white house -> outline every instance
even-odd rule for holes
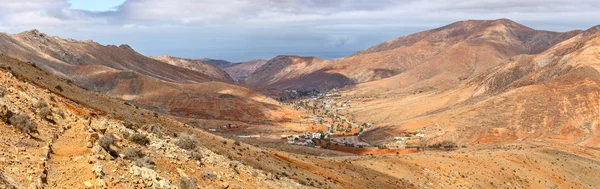
[[[312,136],[313,139],[320,139],[322,136],[322,134],[320,133],[313,133]]]

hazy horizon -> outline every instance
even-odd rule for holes
[[[5,0],[0,0],[0,32],[16,33],[36,28],[50,35],[81,40],[93,40],[103,44],[128,44],[141,53],[149,56],[166,55],[190,58],[207,58],[220,59],[237,62],[260,58],[268,59],[281,54],[289,54],[305,56],[316,56],[327,59],[337,58],[350,55],[357,51],[397,37],[446,25],[456,21],[472,19],[483,20],[492,20],[500,18],[507,18],[535,29],[555,31],[584,30],[600,23],[593,19],[600,17],[600,2],[588,1],[497,1],[493,0],[481,1],[401,1],[381,0],[377,1],[355,0],[331,0],[325,1],[303,0],[260,0],[256,1],[242,0],[228,1],[204,0],[200,1],[188,0],[163,1],[155,0],[112,0],[102,1],[68,0],[26,0],[17,2]]]

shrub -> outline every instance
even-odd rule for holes
[[[231,94],[223,94],[219,95],[219,98],[225,99],[230,98],[236,98],[236,96]]]
[[[124,127],[129,128],[127,129],[137,130],[139,128],[138,124],[128,121],[124,121],[123,123]]]
[[[203,155],[203,154],[199,152],[194,150],[195,151],[190,151],[189,154],[190,158],[197,161],[202,161]]]
[[[146,157],[136,159],[134,162],[135,165],[139,167],[143,167],[151,169],[155,169],[156,165],[154,161],[150,158],[146,156]]]
[[[197,182],[196,178],[184,176],[179,179],[179,185],[181,189],[196,189],[197,187]]]
[[[9,124],[9,120],[13,115],[14,114],[10,111],[6,105],[2,105],[1,107],[0,105],[0,121],[4,122],[5,123]]]
[[[209,172],[201,174],[201,178],[204,180],[208,179],[213,181],[217,179],[217,175],[211,172]]]
[[[8,120],[9,124],[13,126],[23,133],[25,133],[29,134],[33,132],[37,132],[37,124],[36,126],[33,122],[32,124],[30,117],[24,114],[17,114],[19,115],[11,116]]]
[[[138,160],[136,159],[142,158],[146,156],[142,150],[138,148],[130,148],[126,150],[123,153],[125,159],[134,160]]]
[[[41,118],[46,120],[48,121],[52,121],[54,120],[52,116],[52,111],[47,107],[43,107],[45,108],[41,108],[39,112],[38,113],[38,114]]]
[[[4,97],[6,95],[7,91],[7,89],[5,87],[1,86],[0,87],[0,98]]]
[[[39,100],[34,106],[37,108],[44,108],[48,107],[48,105],[45,101],[41,100]]]
[[[196,137],[193,135],[192,135],[185,133],[181,133],[178,137],[176,142],[174,143],[178,146],[183,149],[190,150],[195,149],[197,144]]]
[[[138,133],[136,133],[129,137],[129,140],[140,145],[146,145],[150,144],[150,139],[145,135]]]
[[[58,85],[56,85],[55,88],[57,91],[62,92],[63,92],[63,90],[62,86]]]
[[[110,146],[114,146],[116,141],[116,137],[112,134],[108,134],[103,136],[102,136],[99,141],[100,146],[106,150],[108,151],[112,150],[110,148]]]
[[[150,133],[152,133],[156,135],[161,137],[165,135],[164,134],[165,132],[163,127],[159,124],[148,124],[143,127],[144,130]]]

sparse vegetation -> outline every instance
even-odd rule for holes
[[[144,156],[146,157],[136,159],[134,162],[135,165],[139,167],[143,167],[151,169],[155,169],[156,165],[156,164],[150,157]]]
[[[165,132],[163,126],[159,124],[154,123],[152,124],[146,124],[143,128],[143,130],[148,131],[146,132],[152,133],[160,137],[164,136]]]
[[[197,161],[202,161],[203,155],[203,154],[198,151],[194,150],[195,151],[190,151],[189,154],[190,158]]]
[[[130,148],[126,150],[123,153],[125,159],[133,160],[137,160],[137,159],[145,157],[145,155],[143,151],[139,148]]]
[[[150,144],[150,139],[145,135],[140,133],[136,133],[132,135],[128,138],[128,139],[133,142],[140,145],[146,145]]]
[[[124,121],[123,124],[123,126],[129,129],[135,130],[139,129],[139,125],[136,123],[128,121]]]
[[[236,98],[236,96],[231,94],[220,94],[219,97],[220,98],[224,99],[231,98]]]
[[[14,116],[12,116],[9,118],[8,119],[9,124],[13,126],[23,133],[30,134],[36,132],[37,132],[37,125],[36,125],[32,122],[30,117],[24,114],[18,114]]]
[[[179,185],[181,189],[196,189],[198,187],[197,184],[197,180],[195,178],[191,177],[184,176],[179,179]]]
[[[217,179],[217,175],[211,172],[206,172],[208,173],[203,173],[201,176],[202,179],[205,180],[211,180],[213,181]]]
[[[7,91],[7,89],[5,87],[1,86],[0,87],[0,98],[2,98],[6,95]]]
[[[56,85],[55,88],[57,91],[62,92],[63,92],[63,90],[62,86],[58,85]]]
[[[48,107],[48,105],[45,101],[41,100],[39,100],[39,102],[38,100],[34,106],[37,108],[44,108]]]
[[[115,149],[112,149],[117,147],[116,146],[115,143],[117,139],[116,138],[113,134],[106,134],[99,139],[99,144],[102,148],[108,152],[114,157],[115,157],[118,155]],[[112,146],[113,148],[111,148]]]
[[[43,107],[45,108],[41,108],[38,114],[41,118],[49,122],[54,123],[55,123],[54,120],[51,109],[47,107]]]
[[[192,135],[185,133],[181,133],[178,137],[176,142],[174,143],[178,146],[183,149],[190,150],[195,149],[197,145],[196,137],[193,135]]]

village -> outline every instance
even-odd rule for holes
[[[281,135],[281,139],[288,144],[316,147],[317,148],[336,149],[339,147],[364,149],[368,148],[383,149],[398,149],[415,148],[420,146],[419,142],[425,137],[424,133],[415,132],[411,133],[407,133],[401,136],[396,136],[393,141],[389,141],[384,145],[374,146],[361,140],[360,137],[361,133],[368,131],[377,127],[372,123],[357,123],[348,109],[351,105],[352,100],[346,100],[341,97],[340,93],[336,88],[330,91],[313,95],[308,98],[294,101],[293,106],[298,110],[302,110],[317,116],[306,118],[322,129],[315,131],[292,135]]]

